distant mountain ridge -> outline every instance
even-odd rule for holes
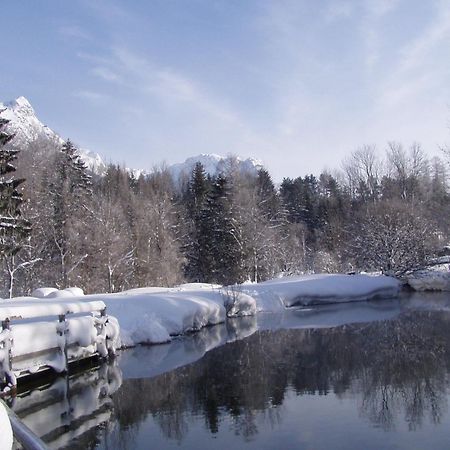
[[[7,126],[7,130],[15,134],[12,143],[19,147],[24,146],[42,138],[61,143],[65,142],[59,135],[50,128],[42,123],[37,117],[33,108],[30,103],[25,97],[21,96],[15,100],[5,103],[0,103],[1,116],[10,121]],[[81,158],[89,169],[96,173],[102,174],[106,168],[106,165],[97,153],[84,149],[79,149],[79,153]]]
[[[64,143],[64,139],[50,128],[42,123],[38,118],[33,108],[30,103],[25,97],[21,96],[15,100],[0,104],[1,117],[10,121],[7,126],[7,130],[16,135],[12,142],[19,148],[42,138],[60,143]],[[187,158],[183,163],[179,163],[168,166],[167,169],[172,176],[173,180],[177,181],[182,177],[189,177],[197,162],[202,163],[206,173],[212,176],[214,176],[226,170],[231,161],[241,173],[247,173],[256,174],[259,169],[263,168],[262,162],[253,158],[243,159],[239,157],[225,157],[214,154],[200,154],[200,155]],[[107,166],[99,154],[89,150],[83,149],[79,149],[80,156],[88,168],[94,172],[100,175],[104,174]],[[136,176],[148,173],[147,171],[140,169],[127,169]]]
[[[263,168],[262,162],[256,159],[252,158],[243,159],[237,156],[235,157],[225,157],[215,154],[201,154],[186,159],[185,162],[174,164],[168,167],[168,170],[174,180],[177,180],[190,175],[195,166],[198,162],[202,164],[206,173],[212,176],[217,175],[222,172],[226,172],[230,164],[235,164],[238,171],[242,173],[256,174],[258,170]]]

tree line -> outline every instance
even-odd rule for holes
[[[165,168],[137,177],[120,165],[110,164],[102,176],[90,172],[79,156],[76,147],[71,141],[57,142],[41,138],[21,148],[15,147],[13,136],[7,134],[4,119],[0,124],[0,253],[2,257],[3,296],[24,295],[41,286],[67,287],[76,285],[88,292],[114,292],[145,286],[171,286],[184,282],[203,282],[225,284],[265,280],[281,275],[317,272],[347,272],[365,270],[378,270],[399,276],[424,265],[448,242],[450,202],[446,160],[439,158],[429,159],[417,143],[406,150],[400,143],[390,142],[383,157],[371,146],[362,147],[349,155],[339,171],[284,179],[277,187],[266,169],[253,173],[242,173],[235,158],[228,157],[222,173],[210,177],[199,162],[190,174],[174,181]]]

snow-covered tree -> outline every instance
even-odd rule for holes
[[[49,175],[48,187],[51,207],[50,228],[51,236],[53,240],[50,257],[54,263],[57,275],[56,284],[61,287],[66,287],[70,284],[69,280],[75,280],[74,273],[88,256],[89,252],[89,243],[87,238],[85,218],[89,211],[86,205],[92,196],[91,177],[87,172],[87,168],[81,159],[75,147],[69,139],[63,145],[60,151],[55,154],[54,159],[53,173]]]
[[[31,223],[22,216],[21,208],[23,203],[23,195],[19,190],[19,186],[26,180],[22,178],[16,178],[12,175],[16,170],[15,166],[12,164],[17,158],[18,151],[7,148],[7,144],[14,136],[5,131],[5,127],[8,121],[0,117],[0,254],[3,260],[4,266],[8,276],[8,292],[10,299],[13,295],[14,277],[16,272],[33,263],[33,261],[18,261],[17,257],[19,253],[24,246],[27,238],[31,231]]]
[[[423,267],[429,256],[433,254],[434,237],[432,224],[422,215],[413,210],[410,205],[399,202],[381,202],[368,208],[354,224],[349,233],[349,250],[355,261],[358,268],[365,270],[379,270],[385,273],[400,276],[409,271]]]

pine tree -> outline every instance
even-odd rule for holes
[[[12,162],[17,159],[18,150],[8,149],[4,146],[14,137],[3,129],[9,121],[0,117],[0,252],[8,275],[9,297],[12,298],[14,279],[14,275],[17,270],[25,267],[30,264],[25,262],[17,264],[16,257],[22,248],[31,231],[31,223],[21,216],[21,206],[23,202],[23,195],[17,188],[26,180],[22,178],[15,178],[11,175],[16,169]]]

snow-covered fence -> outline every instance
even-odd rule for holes
[[[86,358],[97,356],[104,358],[115,353],[115,343],[118,336],[118,324],[116,318],[106,316],[106,307],[103,301],[78,301],[67,299],[38,299],[22,298],[11,301],[5,300],[0,302],[0,320],[2,324],[2,329],[0,333],[0,374],[7,389],[13,387],[17,384],[17,378],[46,370],[51,368],[58,372],[67,371],[70,363]]]

